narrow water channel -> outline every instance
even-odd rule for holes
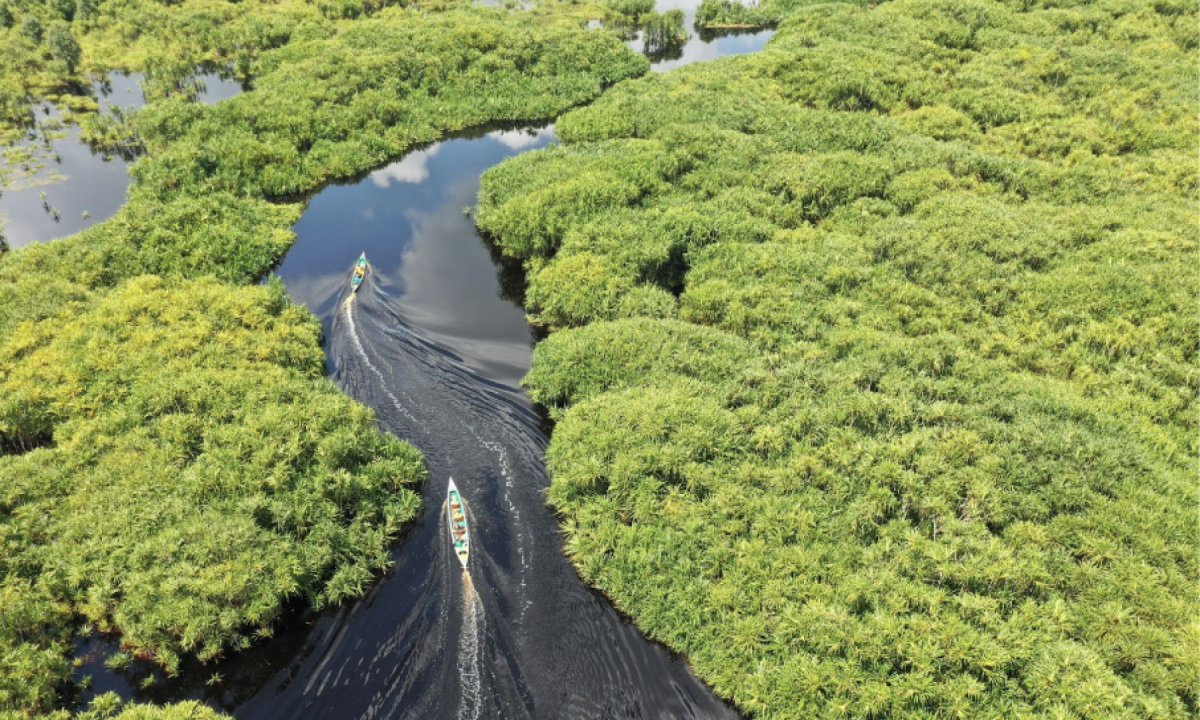
[[[194,696],[240,718],[591,718],[735,718],[735,713],[692,675],[685,661],[647,639],[603,597],[583,584],[563,554],[560,530],[542,495],[549,482],[543,459],[547,438],[518,381],[529,369],[534,337],[520,306],[522,277],[489,250],[466,211],[474,204],[482,172],[507,157],[554,143],[553,125],[540,127],[493,129],[432,144],[352,183],[329,186],[313,197],[296,227],[297,241],[277,269],[293,298],[321,317],[330,375],[346,393],[377,411],[380,427],[420,447],[431,473],[424,487],[425,514],[392,555],[396,566],[363,599],[339,609],[304,617],[276,637],[211,668],[188,670],[184,678],[137,690],[135,677],[97,671],[94,692],[112,689],[156,703]],[[464,573],[449,543],[443,502],[451,476],[464,496],[473,539],[469,567]],[[672,63],[734,51],[693,37]],[[371,267],[359,292],[348,292],[349,273],[360,252],[366,252]],[[770,33],[762,33],[732,46],[745,52],[761,48]],[[209,685],[202,678],[215,671],[220,677]]]

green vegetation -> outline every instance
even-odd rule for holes
[[[7,49],[0,57],[0,144],[12,144],[30,124],[29,99],[48,98],[85,114],[96,107],[83,73],[121,69],[145,72],[148,95],[157,97],[169,94],[175,84],[193,75],[200,63],[232,68],[245,75],[260,52],[286,44],[294,35],[327,36],[336,32],[336,13],[324,12],[322,5],[299,2],[267,2],[211,3],[200,0],[184,0],[167,4],[145,0],[103,4],[93,0],[5,0],[0,3],[0,21],[10,17],[12,22],[0,22],[0,43]],[[50,27],[52,32],[43,34],[42,27]]]
[[[825,3],[820,0],[766,0],[747,2],[743,0],[702,0],[696,14],[694,23],[697,29],[742,28],[759,28],[774,27],[790,14],[799,9]],[[861,6],[875,6],[868,0],[843,0],[844,2]]]
[[[252,287],[286,251],[302,205],[294,200],[330,180],[352,176],[446,132],[494,121],[545,119],[597,96],[609,84],[645,72],[649,63],[611,34],[583,28],[596,7],[561,4],[519,13],[459,4],[417,9],[367,7],[375,14],[350,22],[354,7],[322,8],[322,20],[259,30],[272,38],[247,61],[255,89],[211,107],[193,103],[176,91],[152,92],[150,105],[89,126],[91,135],[115,146],[144,150],[127,203],[115,217],[72,237],[0,254],[0,490],[0,715],[60,714],[73,636],[91,628],[119,634],[125,651],[112,662],[148,661],[174,673],[185,653],[206,660],[268,634],[286,599],[298,597],[318,606],[356,595],[387,560],[385,549],[419,507],[409,486],[424,474],[416,451],[375,431],[372,415],[325,383],[316,320],[285,300],[281,287]],[[206,16],[185,34],[188,0],[178,6],[153,5],[164,21],[152,23],[143,5],[106,21],[109,4],[100,4],[97,26],[154,28],[134,44],[135,59],[162,27],[175,28],[169,48],[188,39],[187,70],[238,27],[312,6],[227,6],[236,16],[227,27]],[[183,717],[197,708],[119,708],[107,702],[94,717]],[[107,33],[82,38],[83,67],[104,56]],[[142,69],[153,78],[177,78],[180,66],[157,68],[148,49]],[[0,88],[16,98],[29,90],[0,72]],[[60,47],[60,71],[70,54]]]
[[[651,61],[674,59],[681,56],[683,43],[690,38],[685,26],[685,16],[682,10],[674,9],[660,13],[653,11],[654,3],[650,1],[623,2],[608,2],[608,7],[616,12],[604,21],[604,27],[616,33],[627,42],[641,40],[644,55]]]
[[[72,74],[76,71],[82,52],[79,43],[72,34],[68,25],[62,22],[55,22],[50,28],[47,41],[52,57],[64,65],[68,74]]]
[[[124,703],[115,693],[106,693],[94,699],[87,710],[73,715],[61,710],[42,716],[47,720],[67,720],[71,717],[75,720],[225,720],[228,716],[223,715],[200,703],[193,701],[186,701],[163,707],[144,704]],[[1,711],[0,717],[6,717]]]
[[[211,107],[166,97],[125,119],[118,135],[135,135],[149,154],[131,170],[137,179],[127,204],[112,220],[50,245],[14,252],[0,264],[0,337],[16,321],[49,317],[66,303],[141,273],[184,278],[210,274],[241,284],[262,276],[287,248],[301,206],[271,200],[303,194],[329,180],[371,169],[417,143],[438,139],[443,133],[493,121],[541,120],[597,96],[607,84],[646,71],[648,63],[609,34],[584,31],[570,18],[558,18],[548,11],[535,23],[527,15],[479,7],[429,15],[397,10],[360,22],[334,37],[297,42],[264,55],[256,67],[256,89]]]
[[[194,94],[194,76],[201,67],[232,74],[246,82],[256,75],[255,63],[267,52],[290,43],[328,39],[357,24],[358,19],[382,14],[383,0],[322,0],[314,3],[301,0],[245,0],[241,2],[213,3],[206,0],[181,0],[165,3],[154,0],[128,0],[117,4],[89,0],[0,0],[0,83],[0,157],[7,157],[9,167],[0,166],[0,183],[9,182],[23,165],[23,174],[41,169],[43,163],[17,144],[28,132],[44,132],[32,110],[31,101],[49,100],[65,111],[67,122],[87,121],[98,107],[92,91],[91,78],[113,70],[143,72],[143,89],[150,100]],[[554,2],[532,12],[547,24],[560,29],[609,13],[603,6]],[[438,0],[417,6],[405,1],[388,8],[394,25],[398,14],[412,18],[470,5],[459,0]]]
[[[673,9],[660,13],[649,13],[642,18],[641,26],[645,39],[645,47],[644,51],[648,56],[652,57],[670,48],[679,46],[687,40],[689,36],[685,27],[685,17],[683,11],[679,9]]]
[[[16,657],[48,658],[59,637],[33,632],[34,640],[14,643],[32,629],[65,625],[66,618],[47,619],[72,610],[103,632],[118,632],[129,654],[177,671],[181,651],[208,659],[268,632],[286,597],[300,596],[319,606],[359,594],[374,572],[388,565],[387,544],[420,508],[419,496],[405,487],[423,477],[423,461],[412,447],[376,432],[370,411],[353,403],[326,381],[317,321],[287,300],[282,287],[236,289],[209,279],[168,287],[157,277],[129,281],[91,307],[50,322],[21,324],[0,348],[0,442],[11,452],[0,459],[4,583],[7,643],[17,647]],[[54,676],[5,656],[3,705],[51,706]]]
[[[765,0],[749,3],[742,0],[702,0],[696,14],[694,23],[697,29],[710,28],[753,28],[774,27],[791,12],[799,8],[819,4],[813,0]]]
[[[475,217],[509,255],[525,260],[530,316],[553,332],[536,349],[529,391],[558,421],[549,452],[552,502],[563,515],[570,552],[585,579],[611,596],[647,633],[686,654],[698,674],[754,717],[1186,718],[1198,713],[1197,422],[1197,12],[1185,3],[1008,4],[983,0],[899,0],[873,8],[828,4],[793,10],[766,51],[627,81],[556,124],[565,145],[519,156],[486,173]]]
[[[607,0],[605,4],[616,13],[628,16],[634,18],[654,11],[654,0]]]

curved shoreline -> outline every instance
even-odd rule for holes
[[[557,23],[552,12],[532,34],[521,20],[495,11],[464,9],[424,18],[400,12],[363,21],[330,39],[286,46],[261,75],[255,91],[208,109],[168,103],[148,106],[138,117],[151,153],[137,165],[129,201],[113,219],[72,237],[4,253],[0,268],[0,330],[5,336],[5,380],[11,389],[30,377],[30,349],[69,346],[79,329],[69,323],[45,321],[95,307],[105,311],[133,298],[149,304],[151,321],[207,340],[219,336],[224,320],[176,313],[160,304],[200,287],[185,278],[215,274],[226,283],[215,286],[227,300],[252,308],[266,296],[262,288],[238,286],[256,278],[288,244],[298,207],[273,205],[263,199],[308,177],[340,176],[375,164],[421,138],[432,139],[446,130],[491,119],[550,116],[598,94],[608,83],[645,69],[645,61],[624,49],[616,40]],[[434,92],[409,93],[413,108],[439,112],[438,127],[417,124],[385,141],[398,144],[392,151],[376,145],[365,157],[362,132],[331,157],[327,151],[345,129],[324,125],[323,165],[309,164],[301,176],[278,183],[288,164],[239,167],[239,152],[263,147],[264,139],[276,142],[273,152],[279,152],[281,135],[232,136],[213,130],[232,120],[271,123],[281,116],[270,115],[305,98],[288,74],[305,64],[311,71],[352,55],[354,42],[372,41],[377,58],[388,41],[410,61],[435,63],[446,50],[435,43],[478,30],[512,38],[489,48],[498,56],[517,46],[534,53],[554,54],[564,72],[530,79],[510,69],[463,71],[444,80],[462,85],[459,99],[446,83]],[[110,615],[111,609],[100,606],[88,614],[104,629],[123,629],[138,656],[176,668],[177,653],[196,649],[195,639],[150,634],[128,624],[138,611]],[[75,413],[95,411],[67,404],[43,428],[9,405],[0,404],[0,448],[8,449],[9,439],[53,432],[65,448],[67,437],[58,437]],[[371,579],[357,564],[344,564],[336,571],[304,581],[312,602],[338,601]],[[205,658],[248,643],[247,633],[265,624],[267,634],[273,614],[249,603],[250,623],[227,629],[203,646]],[[55,447],[0,456],[0,465],[37,487],[36,470]],[[49,709],[53,699],[41,689],[57,685],[67,668],[57,667],[49,674],[21,680],[40,695],[18,696],[16,707]],[[468,85],[482,82],[526,93],[499,97],[485,110],[454,104],[472,95]],[[406,516],[388,509],[386,518],[368,522],[387,536],[398,532]],[[190,416],[209,434],[234,432],[200,408]],[[172,362],[198,364],[200,372],[215,372],[213,361],[191,347]],[[293,334],[307,336],[312,319],[282,304]],[[139,590],[133,600],[161,612],[173,601]],[[128,278],[154,271],[168,278],[165,292]],[[30,651],[66,655],[65,638],[50,637]],[[362,89],[394,79],[358,67]],[[324,385],[312,385],[300,393],[315,399],[329,393]],[[342,423],[347,434],[350,420],[367,426],[361,406]],[[55,292],[43,293],[46,268],[54,272]],[[208,461],[204,451],[186,456],[183,464]],[[366,551],[365,563],[377,568],[380,554]],[[310,144],[294,157],[317,159]],[[158,560],[164,573],[172,570],[169,554]],[[285,448],[287,443],[271,441],[267,430],[265,447]],[[306,81],[303,92],[319,92],[323,86]],[[395,486],[410,475],[406,470],[389,480]],[[343,461],[337,472],[353,471],[354,462]],[[374,430],[358,439],[383,441]],[[31,339],[27,331],[35,325],[43,331]],[[470,42],[450,42],[460,53]],[[586,55],[587,67],[571,67]],[[114,604],[132,601],[117,593]],[[54,381],[39,384],[55,393]],[[121,405],[100,405],[111,413]],[[428,44],[432,56],[418,54]],[[244,150],[230,151],[229,140]],[[121,382],[137,382],[136,373]],[[268,522],[260,512],[255,522]]]

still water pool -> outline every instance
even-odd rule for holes
[[[66,127],[64,137],[48,140],[33,140],[28,142],[45,167],[31,176],[15,178],[9,186],[0,188],[0,230],[10,247],[19,247],[35,241],[45,241],[73,234],[112,216],[124,203],[130,180],[127,160],[95,150],[80,140],[78,126]],[[93,86],[102,113],[117,105],[125,109],[139,107],[145,103],[141,88],[141,74],[112,73]],[[210,104],[242,92],[242,85],[211,73],[196,76],[199,90],[196,100]],[[37,110],[38,121],[57,121],[60,115],[48,105]]]

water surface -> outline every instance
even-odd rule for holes
[[[423,337],[451,349],[467,367],[494,381],[514,386],[529,368],[532,335],[521,307],[502,298],[494,255],[476,233],[473,221],[465,212],[474,204],[482,172],[510,155],[549,144],[554,138],[552,126],[493,131],[442,142],[418,150],[352,184],[329,186],[313,198],[295,229],[298,238],[276,271],[285,281],[292,296],[322,318],[328,338],[346,280],[347,258],[352,261],[366,251],[376,284],[399,299],[398,307],[409,323],[418,326]]]
[[[554,142],[553,126],[481,131],[423,147],[350,183],[330,185],[313,196],[296,228],[297,241],[276,269],[291,295],[322,319],[330,375],[348,395],[376,410],[381,428],[415,444],[426,456],[431,478],[423,486],[425,513],[393,553],[394,568],[361,600],[329,612],[297,615],[278,636],[211,668],[186,668],[182,678],[138,690],[139,670],[107,674],[98,661],[108,649],[99,640],[84,670],[96,676],[95,688],[159,702],[195,696],[240,718],[600,718],[736,718],[735,713],[693,676],[684,660],[646,638],[601,595],[584,585],[564,555],[558,521],[545,505],[544,425],[518,384],[530,365],[534,336],[520,307],[523,277],[478,235],[470,215],[482,172],[506,158]],[[472,534],[471,560],[465,573],[451,549],[443,505],[451,476],[464,496]],[[762,45],[767,33],[750,39],[719,38],[709,44],[694,35],[672,64]],[[359,292],[349,293],[350,269],[363,251],[371,266]]]
[[[691,36],[686,43],[674,48],[667,48],[651,56],[653,72],[665,72],[691,63],[715,59],[724,56],[745,54],[762,50],[766,43],[774,34],[775,30],[754,30],[732,29],[707,30],[702,33],[694,29],[695,14],[702,0],[659,0],[656,8],[659,13],[674,9],[682,9],[685,16],[685,25]],[[644,50],[644,41],[641,37],[631,42],[630,46],[640,51]]]
[[[35,241],[45,241],[75,233],[112,216],[125,201],[130,180],[127,160],[95,150],[79,139],[79,127],[70,124],[62,137],[45,141],[40,139],[29,141],[46,166],[32,176],[14,179],[13,186],[0,189],[0,229],[10,246],[19,247]],[[110,73],[105,80],[94,84],[95,95],[102,112],[110,111],[114,105],[126,109],[140,107],[146,103],[141,88],[142,74]],[[243,88],[236,82],[211,73],[198,75],[195,79],[199,81],[197,100],[210,104],[237,94]],[[39,121],[58,121],[60,114],[48,105],[36,109]]]

